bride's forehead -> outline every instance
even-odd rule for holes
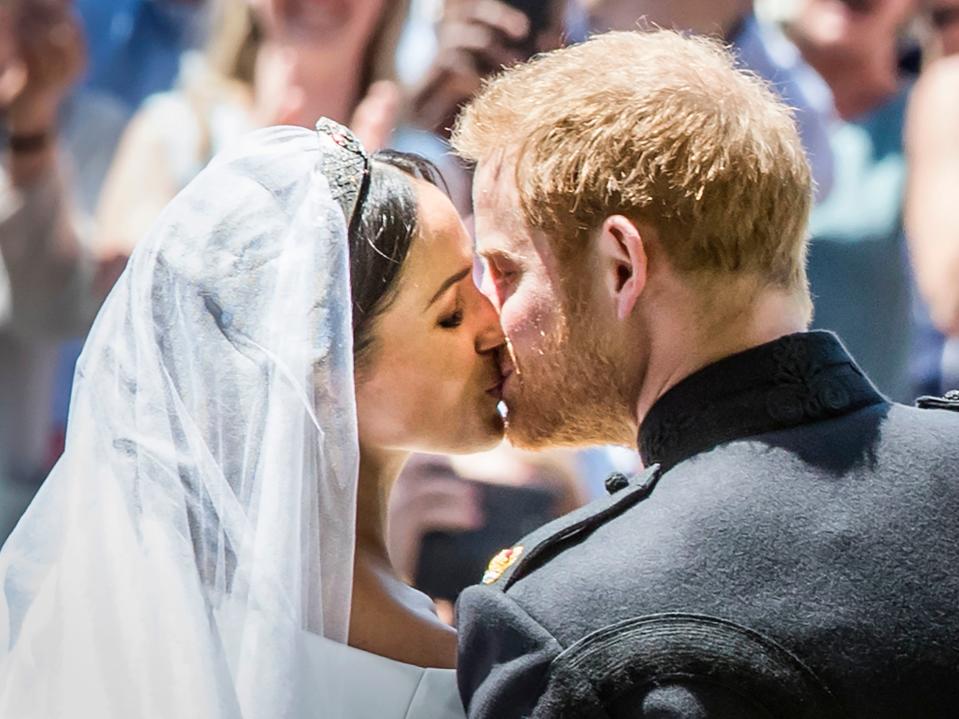
[[[413,247],[423,253],[440,256],[448,253],[457,257],[471,254],[471,240],[456,209],[448,197],[439,189],[430,183],[420,180],[414,180],[417,196],[417,235]]]
[[[401,293],[408,292],[411,296],[432,295],[438,285],[452,274],[472,265],[472,242],[454,206],[440,190],[426,182],[416,180],[418,201],[417,232],[401,272],[400,287]]]

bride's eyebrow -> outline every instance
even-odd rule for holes
[[[472,272],[472,265],[452,275],[445,280],[430,300],[426,307],[428,309],[452,286],[461,281]]]

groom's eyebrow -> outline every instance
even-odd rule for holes
[[[426,307],[427,309],[431,306],[452,286],[461,281],[471,274],[472,270],[472,265],[452,275],[445,280],[437,291],[430,300]]]

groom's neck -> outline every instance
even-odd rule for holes
[[[772,341],[789,334],[806,331],[809,321],[809,304],[793,293],[777,290],[767,290],[761,292],[743,304],[709,314],[708,318],[701,313],[675,305],[677,311],[662,319],[661,323],[652,327],[649,340],[650,353],[636,405],[637,426],[641,426],[644,419],[657,400],[679,382],[701,369],[723,358]]]

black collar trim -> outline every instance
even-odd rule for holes
[[[720,360],[694,373],[667,391],[654,405],[643,421],[638,438],[639,451],[645,465],[659,463],[664,471],[687,458],[729,441],[836,417],[885,400],[855,363],[836,336],[830,332],[815,331],[790,335]]]

